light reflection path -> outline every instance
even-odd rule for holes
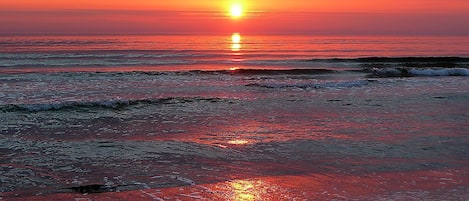
[[[228,141],[228,144],[237,145],[243,145],[250,144],[250,141],[242,139],[234,139],[236,140],[232,140]]]
[[[262,189],[258,189],[255,187],[258,187],[258,183],[262,183],[260,182],[254,182],[247,180],[236,180],[238,181],[234,181],[230,182],[231,188],[232,186],[233,198],[236,200],[253,200],[260,199],[266,196],[262,196],[258,194],[263,194]]]
[[[233,33],[231,39],[232,37],[232,42],[233,44],[237,44],[241,43],[241,37],[240,33]]]
[[[241,59],[242,53],[241,54],[242,46],[242,38],[240,33],[233,33],[231,36],[231,46],[232,56],[231,62],[236,63],[238,63],[242,61],[242,57]],[[229,69],[231,70],[236,70],[240,67],[234,66]]]
[[[262,200],[268,198],[268,194],[267,193],[270,186],[261,179],[246,179],[242,180],[236,180],[230,181],[223,183],[218,184],[212,188],[223,198],[227,200],[246,201]]]

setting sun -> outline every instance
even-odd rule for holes
[[[241,5],[239,4],[235,4],[231,6],[231,8],[230,12],[231,16],[237,18],[242,16],[243,14],[243,9]]]

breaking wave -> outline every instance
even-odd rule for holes
[[[124,109],[125,107],[139,105],[147,105],[170,104],[185,103],[206,101],[211,102],[219,102],[223,100],[219,98],[184,97],[172,97],[170,98],[151,99],[129,100],[111,100],[91,101],[87,101],[79,102],[81,101],[71,102],[53,103],[31,104],[11,104],[0,106],[0,112],[17,112],[22,111],[29,112],[52,111],[66,110],[73,109],[94,109],[98,108],[109,109]]]
[[[371,76],[374,77],[402,77],[423,76],[469,76],[469,69],[465,68],[410,68],[375,68],[371,70]]]
[[[294,51],[296,50],[289,50],[283,54],[269,51],[259,52],[246,52],[240,57],[238,62],[233,62],[233,55],[229,52],[225,51],[207,50],[150,50],[138,49],[130,50],[72,50],[33,52],[0,52],[0,68],[29,67],[112,67],[135,66],[166,66],[189,65],[199,64],[202,65],[232,65],[249,66],[253,67],[260,66],[268,68],[274,66],[289,67],[291,68],[326,67],[371,67],[449,67],[453,68],[460,67],[467,67],[469,64],[469,58],[465,57],[372,57],[350,58],[324,58],[306,59],[309,54],[301,54]],[[59,41],[58,44],[66,44],[66,41]],[[78,43],[78,41],[71,41],[71,43]],[[23,45],[27,47],[27,42]]]
[[[344,88],[361,87],[365,86],[372,82],[374,82],[374,80],[357,80],[353,81],[332,82],[322,83],[297,83],[293,84],[277,83],[255,83],[246,85],[246,86],[255,87],[259,87],[276,89],[283,88],[292,88],[313,89],[334,88]]]
[[[465,57],[363,57],[359,58],[342,58],[320,59],[312,59],[308,61],[318,61],[341,62],[350,62],[371,63],[442,63],[446,62],[447,63],[452,63],[469,62],[469,58]]]
[[[229,70],[207,71],[203,71],[199,70],[195,71],[190,71],[187,73],[206,74],[212,74],[216,73],[219,74],[240,75],[305,75],[312,74],[310,75],[318,74],[322,74],[335,73],[338,71],[326,69],[283,69],[285,70],[277,69],[235,69],[233,70]]]
[[[409,70],[409,71],[411,75],[420,76],[469,76],[469,69],[463,68],[446,68],[444,69],[413,69]]]

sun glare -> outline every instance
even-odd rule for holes
[[[243,9],[241,5],[239,4],[235,4],[231,6],[231,8],[230,13],[232,17],[237,18],[241,17],[243,14]]]
[[[241,35],[238,33],[233,33],[231,39],[232,37],[232,43],[240,43],[241,41]]]
[[[236,140],[232,140],[228,141],[228,144],[235,145],[246,145],[250,143],[248,140],[238,139],[234,139]]]

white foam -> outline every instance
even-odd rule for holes
[[[95,106],[111,108],[117,108],[121,106],[130,105],[130,101],[128,100],[102,100],[104,101],[86,102],[66,102],[60,103],[38,104],[27,104],[17,105],[17,107],[30,111],[39,111],[58,110],[63,108],[72,107],[78,107],[82,106],[89,107]]]
[[[441,69],[410,69],[409,72],[410,74],[418,76],[469,76],[469,69],[463,68],[445,68]]]
[[[369,84],[370,81],[366,80],[355,80],[353,81],[332,82],[320,83],[302,83],[294,84],[274,83],[262,83],[247,85],[250,86],[256,86],[270,88],[314,88],[318,89],[325,88],[344,88],[361,87]]]
[[[384,68],[380,69],[374,68],[372,71],[373,74],[382,77],[389,77],[412,76],[469,76],[469,69],[465,68],[412,68],[408,69],[404,68]]]

